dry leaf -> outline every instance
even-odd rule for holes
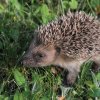
[[[60,97],[59,96],[57,100],[65,100],[65,97],[63,96]]]

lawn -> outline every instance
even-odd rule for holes
[[[62,85],[62,73],[65,71],[59,71],[52,66],[48,66],[44,68],[27,68],[22,66],[20,62],[32,39],[34,32],[35,29],[40,25],[47,24],[51,21],[67,12],[69,8],[74,11],[79,10],[85,11],[86,13],[91,14],[96,17],[100,12],[100,0],[0,0],[0,100],[57,100],[58,97],[59,99],[60,100],[100,100],[100,72],[95,69],[93,69],[93,62],[85,62],[82,66],[81,72],[80,72],[78,77],[74,85],[70,87],[65,87],[67,86]]]

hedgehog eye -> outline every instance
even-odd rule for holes
[[[38,58],[42,58],[43,56],[43,54],[39,53],[36,55]]]
[[[37,54],[33,54],[33,58],[37,61],[39,61],[44,55],[41,53],[35,53]]]

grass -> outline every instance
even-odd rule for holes
[[[97,12],[95,7],[100,6],[100,1],[98,0],[70,0],[72,1],[66,0],[16,0],[1,0],[0,5],[0,100],[52,100],[56,100],[58,95],[57,91],[60,87],[62,92],[61,96],[66,98],[66,100],[100,100],[100,72],[96,72],[94,73],[91,67],[92,62],[86,62],[86,63],[82,65],[82,70],[79,75],[77,80],[73,87],[70,87],[70,88],[62,86],[62,82],[61,73],[59,73],[56,75],[52,73],[51,68],[49,66],[45,68],[40,69],[36,68],[35,69],[31,68],[24,68],[20,63],[21,58],[25,51],[28,47],[28,45],[30,42],[34,33],[34,29],[39,25],[46,24],[57,17],[58,16],[64,14],[69,8],[75,10],[83,10],[88,13],[93,13],[91,14],[96,15]]]

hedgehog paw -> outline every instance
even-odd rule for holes
[[[75,74],[69,73],[67,77],[67,84],[66,82],[67,86],[71,86],[75,83],[76,79],[77,76]]]

